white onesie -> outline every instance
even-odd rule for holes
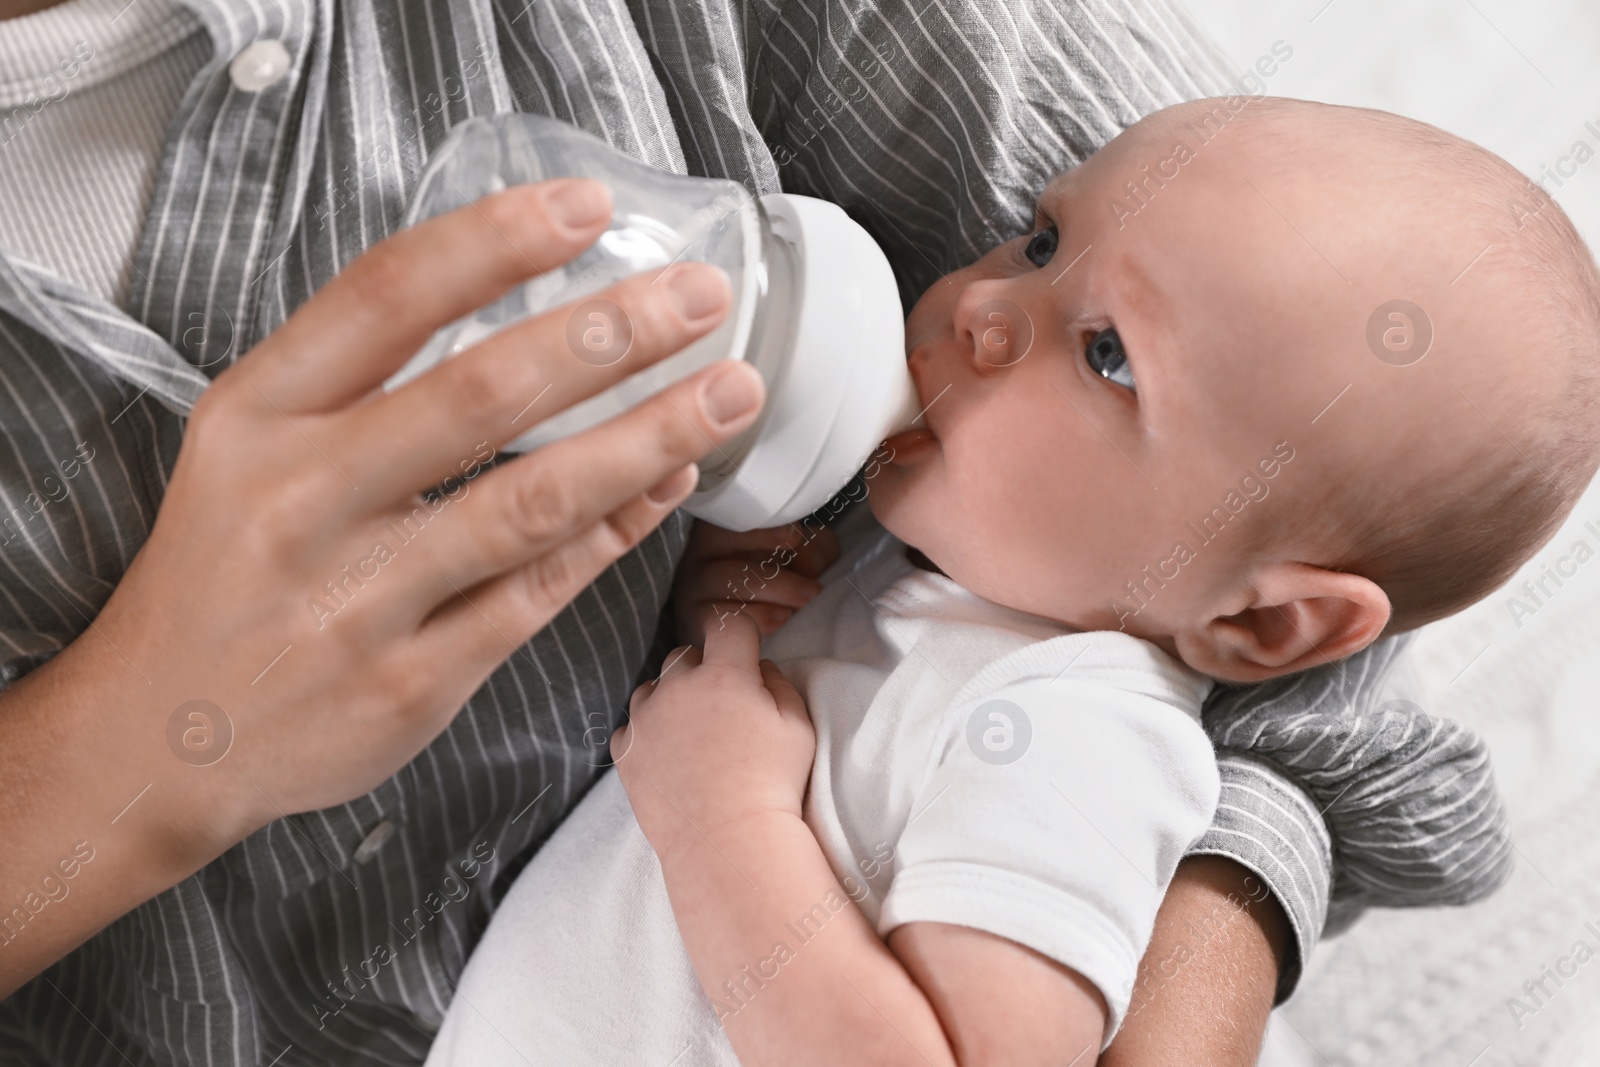
[[[804,812],[845,891],[884,937],[904,922],[934,921],[978,928],[1019,942],[1081,973],[1098,987],[1109,1005],[1106,1041],[1121,1023],[1157,909],[1179,859],[1210,824],[1220,788],[1213,752],[1197,716],[1211,682],[1143,640],[1115,632],[1081,632],[982,600],[943,576],[913,567],[901,542],[876,527],[824,575],[825,589],[763,646],[805,696],[818,744]],[[835,894],[777,931],[773,953],[752,962],[712,1003],[700,987],[675,924],[658,864],[613,770],[602,778],[517,878],[470,959],[427,1064],[641,1065],[737,1064],[718,1019],[753,1002],[847,901]]]

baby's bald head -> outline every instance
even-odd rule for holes
[[[1241,162],[1274,163],[1278,172],[1325,184],[1324,194],[1350,213],[1350,239],[1343,247],[1347,267],[1366,275],[1351,281],[1422,309],[1395,306],[1373,313],[1367,338],[1376,359],[1353,368],[1353,384],[1387,393],[1366,398],[1378,410],[1351,424],[1348,447],[1329,450],[1322,485],[1300,487],[1322,497],[1308,550],[1324,552],[1321,565],[1370,578],[1386,592],[1393,610],[1386,632],[1406,630],[1457,611],[1494,590],[1553,535],[1591,479],[1600,457],[1600,276],[1593,257],[1559,205],[1507,162],[1481,147],[1426,124],[1383,112],[1267,97],[1241,109],[1228,132]],[[1174,109],[1166,118],[1181,119],[1207,107],[1204,102]],[[1432,334],[1423,360],[1417,354],[1427,332]]]

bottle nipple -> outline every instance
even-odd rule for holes
[[[834,203],[790,194],[769,194],[761,199],[776,246],[768,249],[769,288],[765,343],[774,343],[773,332],[780,331],[787,356],[771,365],[767,404],[735,471],[690,496],[684,507],[694,515],[729,529],[743,530],[795,521],[820,508],[859,471],[889,435],[919,425],[922,410],[906,361],[903,315],[896,280],[883,252],[867,232]]]

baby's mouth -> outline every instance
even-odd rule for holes
[[[930,429],[918,428],[900,432],[891,436],[884,441],[879,451],[886,449],[889,454],[880,461],[895,464],[904,464],[920,458],[929,452],[938,448],[938,439]]]

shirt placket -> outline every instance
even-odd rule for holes
[[[188,91],[171,128],[135,260],[137,268],[127,302],[129,312],[170,345],[177,356],[212,379],[261,338],[256,315],[264,278],[286,249],[276,238],[285,209],[303,197],[303,168],[297,164],[311,150],[324,93],[332,12],[310,0],[266,0],[259,4],[205,0],[186,0],[210,33],[216,51]]]

